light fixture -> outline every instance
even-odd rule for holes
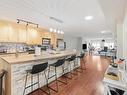
[[[55,28],[54,30],[55,34],[57,31]]]
[[[20,21],[19,20],[18,18],[17,21],[18,25]]]
[[[88,20],[92,20],[93,18],[93,16],[87,16],[83,19]]]
[[[62,32],[61,30],[61,34],[64,34],[63,30]]]
[[[106,33],[108,31],[103,30],[105,31],[101,31],[102,34]]]
[[[28,21],[26,25],[27,27],[28,25]]]
[[[37,25],[37,29],[39,27],[38,23]]]
[[[24,24],[25,22],[27,27],[28,25],[29,24],[36,25],[37,29],[39,25],[35,23],[28,21],[26,21],[21,19],[17,19],[17,23],[23,22]]]
[[[56,29],[50,28],[49,31],[52,32],[60,34],[64,34],[64,32],[62,30],[58,29]]]
[[[50,32],[53,32],[53,28],[50,28]]]
[[[59,35],[60,31],[60,30],[58,30],[57,32]]]

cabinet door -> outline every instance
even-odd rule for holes
[[[44,31],[44,38],[51,38],[51,33],[46,31],[45,33]]]
[[[41,45],[42,43],[42,32],[38,31],[37,32],[37,36],[36,43]]]
[[[8,29],[8,25],[5,23],[0,23],[0,42],[7,42],[9,40],[8,37],[9,30]]]
[[[26,33],[27,31],[27,43],[30,44],[37,44],[37,35],[38,37],[37,31],[38,30],[34,29],[30,28],[32,29],[27,29]]]
[[[22,28],[18,30],[18,42],[25,42],[23,43],[27,42],[27,36],[26,29],[24,28]]]
[[[51,33],[51,43],[55,49],[56,48],[56,44],[57,46],[56,42],[57,44],[56,33]]]
[[[10,25],[8,27],[8,42],[18,42],[18,28],[16,26],[14,27]]]

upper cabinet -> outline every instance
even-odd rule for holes
[[[5,23],[0,23],[0,42],[5,42],[9,40],[8,37],[8,25]]]
[[[1,22],[3,23],[0,23],[0,42],[17,42],[18,38],[18,28],[15,26],[14,28],[12,25],[5,22]]]
[[[43,38],[51,38],[51,33],[46,31],[44,31],[43,34]]]
[[[52,44],[54,48],[56,48],[56,44],[57,40],[56,33],[51,33],[51,44]]]
[[[64,39],[64,34],[56,34],[57,39]]]
[[[57,37],[56,33],[53,33],[49,32],[46,30],[42,28],[36,28],[29,26],[26,27],[26,25],[19,24],[11,22],[1,21],[0,22],[0,42],[21,42],[29,44],[42,44],[42,38],[49,38],[51,39],[51,43],[55,48],[56,42],[56,37]]]
[[[10,25],[8,25],[8,35],[7,33],[8,38],[8,42],[18,42],[18,28],[16,26],[15,28]]]
[[[27,35],[26,28],[24,27],[20,28],[18,30],[18,42],[22,42],[26,43],[27,41]]]
[[[40,32],[36,29],[32,28],[28,28],[26,32],[27,32],[27,43],[30,44],[40,44],[42,42],[40,41],[42,37],[40,36],[42,35],[41,32]]]

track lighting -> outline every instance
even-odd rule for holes
[[[17,23],[19,23],[20,22],[17,18]]]
[[[38,29],[38,25],[37,23],[37,27]]]
[[[28,23],[25,25],[28,26]]]
[[[36,25],[37,29],[39,25],[35,23],[27,21],[21,19],[17,19],[17,23],[23,22],[27,24],[25,25],[28,26],[28,24]]]

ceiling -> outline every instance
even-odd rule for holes
[[[17,22],[16,21],[17,18],[26,20],[34,22],[39,24],[39,26],[42,26],[48,29],[52,27],[52,28],[56,28],[61,29],[65,32],[65,35],[80,36],[91,36],[102,37],[103,35],[107,37],[112,37],[112,33],[116,30],[115,29],[116,20],[123,18],[124,9],[126,0],[0,0],[0,19],[4,19],[13,21]],[[88,21],[84,20],[85,15],[86,16],[92,16],[94,17],[92,20]],[[63,21],[63,23],[59,23],[54,20],[53,20],[48,17],[54,17],[58,19]],[[108,33],[102,34],[99,32],[104,30],[109,31]]]

